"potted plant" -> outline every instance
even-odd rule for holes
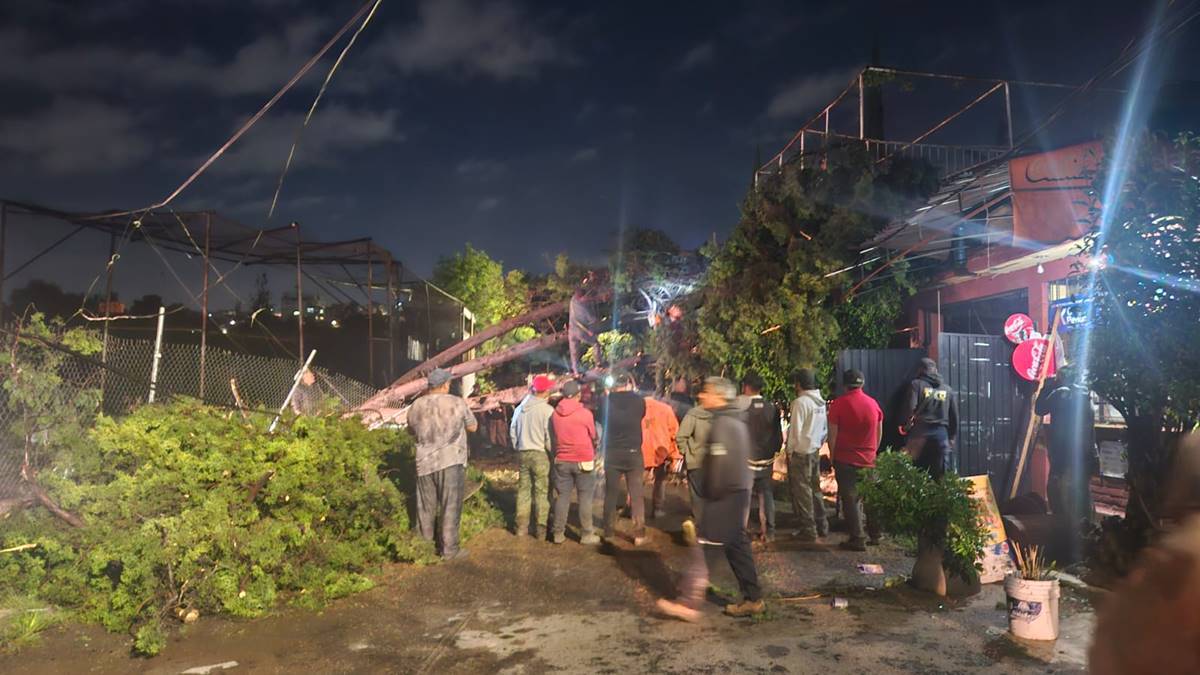
[[[978,506],[972,496],[971,483],[952,473],[946,473],[941,481],[935,481],[928,472],[915,466],[907,454],[900,452],[879,453],[876,464],[860,488],[868,513],[888,533],[915,537],[919,545],[912,578],[915,588],[945,596],[948,577],[958,577],[972,587],[978,583],[979,561],[987,541],[987,532]]]
[[[1055,566],[1053,562],[1047,563],[1038,546],[1024,547],[1018,544],[1014,548],[1019,574],[1009,575],[1004,582],[1008,603],[1010,633],[1017,637],[1034,640],[1054,640],[1058,636],[1060,587],[1058,579],[1052,577]]]

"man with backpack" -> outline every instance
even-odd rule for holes
[[[910,382],[905,415],[901,418],[907,421],[900,433],[907,435],[906,450],[916,465],[927,470],[935,480],[940,480],[944,474],[947,457],[958,430],[958,416],[954,393],[943,382],[932,359],[922,358],[919,363],[916,378]]]

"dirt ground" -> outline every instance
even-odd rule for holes
[[[0,658],[2,673],[178,673],[201,666],[237,661],[229,673],[540,673],[544,672],[769,673],[1082,673],[1093,618],[1086,600],[1065,594],[1060,639],[1052,644],[1019,644],[1007,635],[1003,589],[993,584],[972,598],[943,600],[894,584],[912,564],[899,548],[887,543],[866,553],[797,551],[784,541],[755,553],[770,608],[764,617],[736,621],[720,614],[720,603],[737,587],[719,551],[709,556],[714,591],[703,623],[691,625],[655,616],[654,599],[672,594],[685,553],[678,530],[684,508],[682,487],[671,490],[668,516],[651,528],[649,544],[635,549],[626,540],[602,549],[583,547],[574,539],[558,546],[494,529],[469,542],[467,559],[421,568],[397,565],[385,571],[374,590],[336,602],[318,614],[292,609],[256,621],[206,619],[180,629],[160,656],[148,660],[130,656],[128,640],[92,626],[70,624],[46,631],[37,644]],[[859,575],[858,562],[882,563],[884,576]],[[829,606],[832,595],[848,599],[846,610]],[[785,529],[790,517],[781,499],[780,527]]]

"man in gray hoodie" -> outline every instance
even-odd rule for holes
[[[695,522],[700,518],[703,501],[701,495],[703,480],[703,460],[713,417],[712,411],[698,405],[687,412],[680,423],[676,438],[677,445],[684,458],[684,462],[691,501],[692,518],[684,522],[684,531],[687,538],[695,539]]]
[[[725,606],[725,614],[736,617],[747,617],[763,613],[766,609],[745,525],[753,478],[748,462],[752,451],[752,443],[743,412],[732,404],[737,392],[731,381],[720,377],[709,377],[699,397],[700,405],[714,414],[704,459],[703,514],[698,524],[699,542],[690,544],[688,565],[681,581],[678,601],[660,599],[656,605],[658,611],[672,617],[695,622],[702,616],[699,609],[708,586],[708,571],[702,544],[722,546],[744,600]]]
[[[812,369],[801,369],[796,376],[797,397],[791,404],[787,442],[788,464],[788,478],[793,506],[798,520],[795,538],[805,544],[818,544],[818,539],[826,536],[828,527],[823,498],[820,486],[820,449],[827,435],[827,409]]]
[[[549,516],[549,504],[548,487],[551,463],[550,456],[553,448],[551,430],[551,420],[555,409],[547,402],[554,382],[544,374],[533,377],[530,393],[515,412],[511,425],[510,432],[514,446],[519,452],[519,478],[516,499],[515,535],[529,534],[531,521],[535,524],[536,535],[541,540],[546,539]]]

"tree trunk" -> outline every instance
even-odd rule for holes
[[[393,387],[422,378],[434,369],[448,363],[490,340],[504,335],[524,325],[533,324],[568,311],[570,299],[546,305],[516,317],[508,319],[489,327],[433,356],[404,374],[393,383]],[[605,291],[590,297],[590,301],[601,301],[609,298],[612,293]]]
[[[1157,528],[1173,449],[1178,440],[1178,434],[1163,432],[1164,418],[1161,414],[1133,415],[1126,418],[1127,432],[1128,479],[1130,494],[1126,509],[1127,523],[1146,534]]]
[[[449,370],[452,376],[456,378],[500,365],[514,359],[555,345],[568,339],[566,330],[558,333],[544,336],[518,344],[497,352],[452,366]],[[394,384],[381,391],[356,409],[360,411],[389,408],[397,408],[406,399],[424,390],[427,386],[427,379],[423,376],[405,383]]]

